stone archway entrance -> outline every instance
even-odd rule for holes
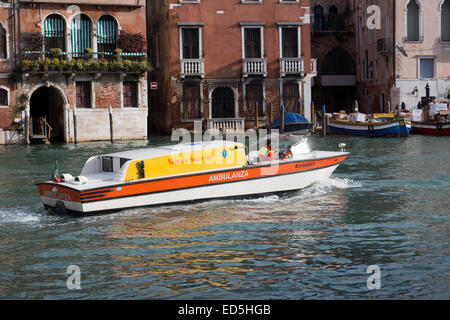
[[[50,136],[50,141],[54,141],[63,142],[65,129],[64,120],[64,99],[60,90],[51,86],[48,87],[44,86],[35,90],[31,96],[30,101],[30,137],[44,135],[44,133],[49,131],[48,125],[46,129],[43,120],[52,128]]]
[[[212,118],[235,118],[235,98],[233,90],[227,87],[220,87],[215,89],[212,93]]]

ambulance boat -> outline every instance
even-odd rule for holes
[[[55,174],[54,180],[37,184],[45,209],[54,208],[57,213],[72,213],[83,214],[136,207],[177,203],[209,199],[259,195],[299,190],[317,181],[329,178],[334,171],[349,155],[341,146],[341,152],[321,151],[312,151],[307,142],[307,138],[303,137],[285,149],[274,153],[274,160],[261,159],[258,151],[254,151],[247,155],[243,144],[234,142],[222,141],[201,142],[135,150],[95,156],[87,160],[79,176],[74,177],[69,174]],[[287,150],[289,157],[283,157]]]

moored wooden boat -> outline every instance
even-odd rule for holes
[[[371,120],[363,122],[353,122],[346,120],[329,120],[328,124],[329,132],[333,134],[339,134],[356,135],[376,137],[405,137],[409,136],[410,128],[405,119],[385,118],[386,119],[378,118],[374,118],[371,122]]]
[[[436,121],[420,122],[414,122],[413,120],[412,125],[412,131],[415,133],[426,135],[445,136],[450,136],[450,122],[440,122]]]

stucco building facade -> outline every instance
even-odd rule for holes
[[[426,86],[429,85],[431,99],[450,98],[450,0],[396,0],[395,41],[396,45],[395,58],[395,85],[393,89],[393,105],[405,103],[407,108],[416,108],[418,104],[426,98]]]

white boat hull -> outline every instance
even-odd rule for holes
[[[287,175],[279,175],[264,177],[254,180],[235,181],[179,190],[166,191],[144,195],[139,195],[116,199],[107,199],[88,203],[84,203],[52,198],[54,197],[41,196],[43,204],[50,207],[57,207],[57,202],[61,201],[67,210],[86,213],[109,210],[124,209],[126,208],[176,203],[217,198],[224,198],[242,196],[251,196],[263,194],[283,192],[297,190],[304,188],[318,181],[324,180],[330,177],[339,164],[331,166],[307,171],[303,171]]]

